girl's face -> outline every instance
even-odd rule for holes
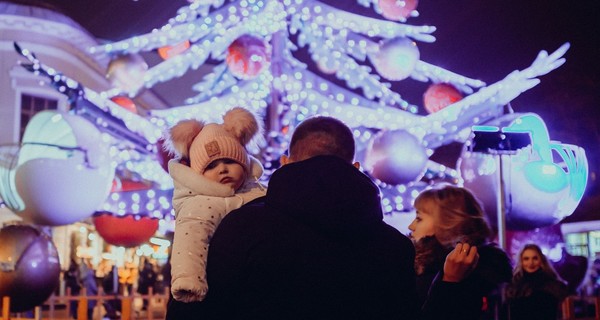
[[[522,253],[521,258],[521,263],[524,271],[528,273],[532,273],[535,272],[541,268],[541,262],[542,264],[541,258],[537,252],[536,250],[531,249],[527,249]]]
[[[214,181],[230,186],[234,190],[238,190],[242,185],[245,179],[245,175],[244,168],[238,163],[233,160],[229,159],[219,159],[210,163],[203,172],[203,176],[210,180]]]
[[[410,237],[414,242],[418,241],[422,238],[428,236],[433,236],[435,233],[435,228],[436,220],[432,212],[433,206],[422,205],[417,207],[416,216],[415,218],[408,227],[411,232]]]

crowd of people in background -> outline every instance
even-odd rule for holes
[[[149,294],[152,287],[152,293],[163,293],[170,284],[171,279],[170,272],[170,265],[168,261],[161,266],[153,259],[143,258],[139,266],[129,262],[125,263],[123,267],[118,267],[109,260],[103,260],[94,268],[89,258],[72,258],[67,269],[63,273],[63,279],[65,286],[65,293],[71,296],[77,296],[84,293],[89,296],[96,296],[101,292],[108,296],[102,307],[105,318],[114,319],[120,319],[121,303],[120,296],[129,296],[137,294],[144,296]],[[77,319],[78,300],[71,300],[68,305],[69,316]],[[96,303],[96,299],[89,299],[88,304],[88,319],[92,319]],[[143,299],[141,310],[146,310],[149,299]]]

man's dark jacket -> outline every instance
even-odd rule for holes
[[[414,319],[418,310],[414,270],[414,248],[410,240],[395,229],[383,222],[379,190],[370,179],[353,166],[334,156],[321,156],[283,166],[272,175],[266,197],[260,198],[230,213],[220,224],[210,244],[207,271],[209,290],[204,302],[190,304],[170,303],[168,319]]]

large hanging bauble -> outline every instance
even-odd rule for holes
[[[375,178],[392,185],[403,184],[416,181],[422,177],[425,171],[428,159],[425,148],[415,136],[403,130],[395,130],[393,131],[380,131],[371,141],[365,155],[365,169]]]
[[[102,205],[109,193],[114,174],[107,143],[102,139],[100,131],[91,123],[83,118],[75,115],[56,111],[43,111],[36,114],[27,125],[23,138],[23,145],[20,151],[15,177],[15,185],[23,207],[13,209],[27,222],[43,225],[64,225],[74,223],[90,216]]]
[[[436,112],[444,108],[449,105],[459,101],[463,98],[462,94],[453,86],[451,84],[441,83],[430,85],[426,91],[423,96],[425,109],[430,113]]]
[[[6,226],[0,230],[0,297],[10,296],[10,311],[19,312],[29,310],[43,303],[59,285],[60,266],[58,251],[48,236],[31,226],[14,224]]]
[[[146,242],[155,234],[158,229],[159,220],[157,218],[128,214],[121,216],[116,216],[110,213],[94,214],[93,221],[97,231],[104,240],[108,243],[116,246],[131,247],[138,246]]]
[[[553,148],[560,148],[559,156],[564,158],[558,163],[549,162],[553,159],[545,154],[551,154],[547,132],[531,132],[532,144],[524,148],[502,155],[502,170],[505,187],[504,195],[505,201],[505,218],[507,230],[530,230],[555,224],[572,213],[581,199],[582,191],[579,190],[585,187],[587,176],[587,162],[584,151],[576,146],[564,145],[557,145]],[[499,163],[497,155],[481,152],[472,152],[469,147],[473,142],[469,140],[459,160],[459,170],[464,181],[464,186],[470,189],[482,202],[492,224],[496,226],[498,213],[497,199],[500,195],[498,167]],[[519,125],[525,121],[531,121],[533,114],[509,114],[495,120],[492,125],[501,128],[517,128],[515,124]],[[531,126],[531,130],[546,130],[544,126]]]
[[[378,51],[369,55],[370,60],[379,74],[386,79],[393,81],[398,81],[408,78],[413,71],[419,59],[420,54],[415,42],[407,38],[401,37],[383,41]]]
[[[148,65],[140,55],[134,54],[127,54],[125,55],[121,55],[114,58],[109,63],[106,76],[113,86],[125,92],[132,93],[138,92],[144,86],[144,77],[148,69]]]
[[[234,41],[233,41],[228,48],[226,62],[229,68],[230,72],[240,79],[250,79],[255,77],[270,65],[271,53],[270,47],[260,38],[249,35],[243,35]]]
[[[399,21],[403,21],[410,16],[412,11],[415,10],[418,4],[418,0],[378,0],[378,4],[382,12],[382,14],[386,19]]]
[[[520,154],[503,156],[503,172],[506,189],[505,195],[506,203],[505,207],[506,211],[506,227],[510,230],[529,230],[554,224],[560,221],[565,216],[557,216],[560,200],[568,194],[568,188],[552,192],[547,192],[537,188],[527,180],[524,174],[524,168],[527,163]],[[482,202],[492,224],[496,226],[497,216],[497,207],[496,203],[500,190],[496,156],[482,153],[465,152],[461,155],[459,168],[464,180],[464,186],[472,191]]]

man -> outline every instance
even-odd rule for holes
[[[205,301],[187,305],[176,310],[170,307],[168,318],[181,319],[416,319],[419,312],[415,283],[414,262],[415,252],[411,241],[397,230],[383,222],[378,187],[352,163],[355,149],[352,131],[340,121],[329,117],[315,117],[304,121],[296,129],[290,142],[289,157],[282,156],[282,166],[271,177],[266,195],[232,212],[224,219],[212,238],[208,258],[207,273],[209,289]]]

